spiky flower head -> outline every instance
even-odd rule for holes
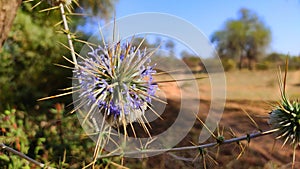
[[[286,85],[287,71],[288,63],[286,60],[286,65],[285,74],[282,82],[281,78],[281,74],[279,77],[279,82],[281,93],[281,101],[270,114],[270,119],[269,123],[272,125],[273,129],[277,129],[277,133],[276,131],[277,137],[275,138],[279,139],[281,138],[284,140],[283,145],[284,145],[289,142],[289,143],[293,145],[294,148],[300,145],[300,102],[298,101],[291,101],[287,98],[286,91]]]
[[[91,106],[92,108],[97,107],[111,125],[115,126],[128,124],[136,121],[140,122],[143,121],[143,117],[146,109],[151,105],[151,98],[153,98],[157,89],[157,85],[153,81],[153,74],[155,74],[154,65],[150,65],[151,61],[150,57],[155,51],[149,52],[145,49],[140,51],[139,47],[134,47],[129,43],[122,44],[118,42],[96,47],[97,48],[90,47],[91,50],[88,54],[88,58],[83,58],[78,64],[74,71],[79,83],[80,94],[79,97],[87,100],[87,104]]]
[[[270,115],[270,123],[274,129],[278,129],[277,134],[277,138],[279,139],[280,138],[284,139],[284,143],[285,145],[288,141],[289,142],[295,146],[299,145],[300,143],[300,103],[295,101],[291,102],[288,100],[284,98],[283,100],[282,98],[281,104],[277,106],[277,108],[272,111]]]

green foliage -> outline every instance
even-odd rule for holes
[[[270,54],[265,57],[264,60],[272,62],[277,62],[281,64],[282,65],[284,65],[286,57],[286,55],[284,54],[276,53],[274,52]]]
[[[10,109],[12,110],[5,110],[3,114],[2,112],[0,115],[0,125],[1,123],[0,132],[0,143],[9,144],[9,145],[13,145],[15,149],[24,153],[27,153],[29,149],[29,141],[24,129],[25,125],[23,119],[25,118],[24,113],[25,112],[17,111],[14,109]],[[0,152],[0,166],[3,168],[11,169],[20,168],[30,168],[27,161],[24,159],[22,159],[15,155],[10,155],[9,153],[5,152]]]
[[[222,62],[223,67],[225,71],[229,71],[234,70],[236,69],[236,65],[237,65],[235,61],[233,59],[227,58],[229,59],[223,59],[221,60]]]
[[[45,121],[50,117],[44,117],[39,120],[39,124],[40,130],[38,130],[38,134],[35,138],[35,143],[43,151],[39,151],[43,161],[46,162],[52,161],[51,162],[58,165],[71,167],[78,168],[89,161],[89,157],[91,157],[90,152],[92,152],[93,146],[93,141],[88,138],[89,137],[84,136],[84,132],[81,127],[76,116],[72,115],[66,115],[65,109],[63,104],[56,104],[55,107],[49,110],[50,113],[49,116],[52,116],[50,121]],[[39,140],[40,137],[47,139],[42,144],[38,143],[44,140]],[[37,158],[38,156],[34,157]]]
[[[62,58],[62,56],[70,57],[70,51],[57,42],[66,44],[66,37],[60,24],[56,24],[61,20],[61,13],[57,10],[39,13],[41,9],[50,8],[49,4],[43,2],[32,10],[33,5],[37,4],[41,0],[35,0],[34,2],[28,3],[23,3],[19,10],[12,29],[0,55],[0,112],[5,112],[0,114],[0,141],[36,160],[47,164],[51,163],[51,166],[61,168],[80,168],[89,163],[94,144],[84,133],[75,115],[67,115],[63,104],[56,104],[55,108],[48,110],[49,106],[56,102],[71,103],[71,96],[64,99],[58,99],[45,102],[36,102],[37,99],[59,93],[58,89],[71,86],[71,80],[67,78],[72,76],[72,70],[57,67],[53,63],[69,66],[73,66]],[[0,168],[30,168],[34,167],[25,160],[6,151],[0,150]],[[70,26],[74,30],[81,20],[75,17]],[[28,112],[12,109],[4,110],[9,104],[20,109],[25,109],[29,110]],[[75,50],[79,52],[83,44],[74,42]],[[102,1],[97,1],[97,5],[103,5]],[[112,11],[107,10],[105,16]],[[86,37],[80,37],[80,39],[86,39]],[[76,7],[77,11],[81,8]],[[87,11],[91,7],[87,7]],[[97,11],[101,13],[105,11]]]
[[[52,64],[57,63],[69,65],[62,59],[62,55],[69,56],[69,50],[58,44],[58,42],[66,43],[66,37],[62,34],[58,34],[56,29],[53,28],[54,23],[57,22],[54,18],[58,15],[55,13],[49,13],[48,19],[43,20],[34,14],[29,12],[27,5],[23,5],[22,10],[19,10],[11,31],[0,56],[0,110],[8,104],[13,105],[30,107],[31,109],[35,105],[38,98],[44,97],[55,93],[57,89],[70,86],[71,82],[65,78],[70,77],[72,74],[71,70],[63,70]]]
[[[257,64],[256,65],[256,69],[259,70],[267,70],[271,68],[272,67],[272,63],[269,61],[264,61],[262,62],[261,62]]]
[[[84,7],[86,11],[90,11],[93,13],[91,14],[97,15],[97,14],[101,16],[101,18],[105,18],[105,19],[109,18],[114,10],[114,6],[117,1],[118,3],[118,0],[79,0],[79,4],[83,7]]]
[[[26,108],[32,110],[34,106],[44,107],[53,104],[52,101],[37,103],[36,100],[46,96],[58,94],[60,89],[71,86],[71,80],[67,78],[72,76],[72,71],[55,66],[54,63],[58,63],[64,65],[72,65],[64,60],[62,56],[70,57],[70,51],[57,42],[67,44],[66,37],[63,32],[61,25],[55,26],[61,19],[60,10],[52,10],[48,12],[39,12],[40,10],[52,7],[46,3],[42,3],[38,6],[32,9],[33,5],[37,4],[40,0],[35,0],[34,2],[28,3],[22,3],[14,22],[12,29],[0,55],[0,110],[2,110],[8,105],[15,105],[22,109]],[[115,1],[110,0],[106,0],[93,3],[91,1],[79,1],[79,3],[86,7],[87,12],[90,9],[108,5],[113,8]],[[84,17],[73,17],[70,26],[73,31],[79,23],[83,23]],[[55,101],[70,103],[72,97],[65,97]],[[111,11],[107,11],[97,10],[96,12],[102,14],[107,18]],[[83,44],[79,43],[75,43],[75,51],[79,52]],[[84,35],[77,34],[77,38],[79,35],[81,39],[85,39]],[[80,9],[74,4],[75,11]]]
[[[72,115],[66,115],[66,114],[63,104],[56,104],[54,108],[50,109],[48,114],[44,114],[38,117],[26,116],[26,112],[15,110],[16,109],[6,110],[0,114],[0,125],[1,123],[0,132],[0,141],[36,160],[46,163],[51,162],[51,166],[55,167],[70,168],[79,168],[90,162],[91,153],[94,145],[92,140],[85,136],[76,116]],[[5,151],[0,151],[0,166],[3,168],[12,169],[25,167],[29,168],[31,167],[26,160]],[[46,120],[50,118],[54,120]]]
[[[289,63],[289,69],[292,70],[300,70],[300,56],[293,56],[295,57],[290,57],[289,61],[290,65]]]
[[[229,20],[225,23],[225,27],[221,30],[214,33],[211,39],[217,46],[218,53],[221,58],[232,58],[236,60],[240,58],[246,57],[249,61],[248,66],[251,70],[252,66],[251,62],[258,60],[256,59],[263,54],[267,46],[269,45],[271,37],[271,33],[269,29],[259,18],[255,13],[247,9],[241,9],[239,12],[239,17],[235,20]],[[242,59],[241,60],[240,67],[242,63]]]
[[[137,46],[141,45],[140,48],[143,49],[147,48],[148,49],[155,48],[159,45],[153,44],[151,44],[148,40],[143,37],[138,37],[134,38],[132,42],[132,46]],[[128,40],[131,41],[131,39]],[[142,44],[140,43],[143,42]]]
[[[201,60],[200,57],[197,56],[193,54],[191,54],[185,51],[182,51],[181,54],[182,59],[184,63],[188,66],[189,66],[190,69],[194,71],[199,71],[203,69],[203,65]]]
[[[195,67],[199,66],[200,62],[201,64],[201,59],[199,57],[195,56],[190,56],[192,57],[183,57],[182,60],[190,67]]]
[[[287,56],[287,54],[275,53],[275,52],[268,55],[263,59],[256,65],[256,68],[260,70],[264,70],[272,68],[276,69],[277,68],[280,66],[284,66],[285,64],[285,60]],[[289,69],[292,70],[299,70],[300,68],[300,56],[292,56],[290,57],[289,58]]]

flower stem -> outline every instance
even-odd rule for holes
[[[113,153],[99,156],[100,159],[103,158],[113,157],[123,155],[130,155],[145,154],[165,152],[167,151],[170,152],[182,151],[186,150],[199,149],[207,148],[217,146],[215,145],[228,144],[235,142],[246,140],[250,141],[250,139],[267,135],[271,134],[279,130],[277,129],[271,129],[273,130],[269,130],[260,132],[256,132],[251,134],[247,134],[240,137],[233,138],[225,140],[224,141],[220,143],[216,141],[216,142],[209,143],[205,144],[192,146],[178,147],[167,149],[150,149],[134,151],[122,153]]]
[[[56,168],[48,167],[44,164],[37,161],[33,159],[18,151],[10,147],[5,145],[4,143],[0,143],[0,149],[2,149],[10,152],[16,155],[17,155],[22,158],[42,168],[50,169],[54,169]]]
[[[68,43],[70,48],[71,53],[73,61],[75,65],[76,68],[77,66],[77,62],[75,54],[75,52],[74,48],[73,43],[70,32],[68,25],[67,19],[66,18],[66,14],[65,12],[63,3],[60,3],[60,9],[61,13],[64,26],[64,28],[67,34]]]

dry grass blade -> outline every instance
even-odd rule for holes
[[[47,12],[53,10],[59,9],[61,7],[59,6],[55,6],[53,7],[44,9],[39,11],[40,12]]]
[[[164,120],[151,106],[148,106],[148,107],[156,116],[162,120]]]
[[[112,161],[109,161],[109,164],[112,164],[113,166],[118,168],[119,169],[129,169],[129,168],[122,165],[116,163]],[[108,166],[109,166],[109,165],[108,164]]]
[[[208,77],[197,77],[199,78],[194,78],[180,79],[168,80],[154,81],[153,84],[165,83],[172,82],[186,81],[190,81],[204,79]]]
[[[55,24],[54,23],[54,27],[60,26],[63,22],[62,20],[60,21]]]
[[[168,71],[158,72],[155,74],[153,75],[157,76],[162,75],[175,73],[187,71],[184,69],[179,69],[177,70],[172,70]]]
[[[64,96],[73,94],[75,92],[79,91],[78,89],[77,91],[73,91],[60,94],[52,96],[42,98],[37,100],[37,101],[41,101],[45,100],[52,99]]]
[[[255,121],[249,114],[245,109],[241,108],[244,113],[245,113],[252,123],[252,125],[253,123],[257,130],[258,129],[260,131],[262,131],[258,125]]]
[[[245,150],[245,147],[247,146],[243,146],[243,145],[239,140],[237,143],[240,149],[240,151],[239,155],[235,158],[238,159],[244,154]],[[231,127],[230,129],[229,127],[229,131],[230,135],[234,138],[237,138],[237,136]]]
[[[42,0],[40,1],[31,7],[31,10],[35,8],[42,3]],[[28,1],[24,1],[26,4],[26,2],[30,2],[34,0],[30,0]]]
[[[177,160],[179,160],[189,162],[193,162],[196,160],[193,158],[188,158],[179,156],[173,153],[166,153]]]
[[[55,63],[54,65],[64,68],[74,70],[74,67],[71,67],[59,64]]]
[[[87,44],[87,45],[96,47],[99,46],[93,43],[82,40],[74,38],[76,39],[73,40],[81,43],[86,44]]]
[[[195,115],[197,119],[201,124],[211,135],[212,136],[216,139],[218,138],[215,136],[215,135],[206,125],[200,118],[197,114],[194,113],[194,115]]]
[[[72,13],[68,13],[65,15],[76,16],[92,16],[94,15],[80,13],[74,13],[70,12]]]
[[[33,2],[35,0],[23,0],[23,3]]]
[[[218,162],[211,156],[210,155],[207,149],[205,148],[198,148],[199,153],[196,156],[192,161],[195,163],[198,158],[201,158],[202,160],[202,165],[204,169],[208,168],[206,167],[210,168],[213,168],[218,165]],[[198,146],[192,142],[191,142],[194,146]],[[208,162],[205,161],[209,160],[208,161]]]

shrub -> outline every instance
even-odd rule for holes
[[[294,70],[300,70],[300,56],[296,57],[296,56],[292,57],[290,59],[289,69]]]
[[[229,71],[237,69],[236,68],[236,62],[232,59],[222,59],[222,63],[225,71]]]
[[[259,70],[267,70],[271,68],[272,67],[272,63],[268,61],[264,61],[260,63],[257,63],[256,65],[256,69]]]

